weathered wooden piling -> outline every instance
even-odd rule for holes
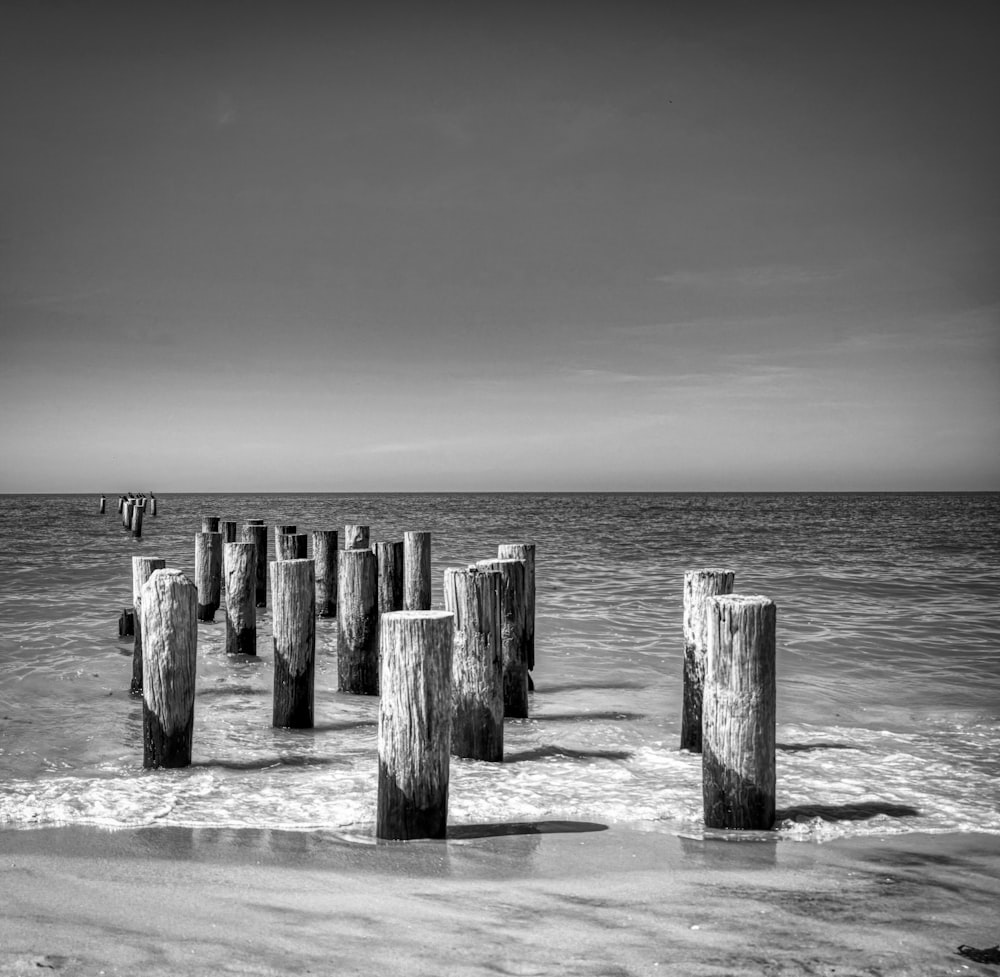
[[[365,525],[351,524],[345,525],[344,545],[346,550],[361,549],[365,549],[369,548],[369,526]]]
[[[119,633],[119,637],[122,638],[134,635],[135,622],[134,615],[134,610],[130,608],[125,608],[120,612],[118,627]]]
[[[448,611],[390,612],[381,619],[380,633],[382,694],[379,711],[378,742],[379,765],[376,834],[379,839],[444,838],[447,832],[453,615]]]
[[[339,555],[337,652],[338,656],[338,686],[341,691],[359,694],[379,695],[379,670],[378,665],[379,643],[379,619],[377,597],[377,568],[375,555],[368,549],[343,550]]]
[[[132,564],[134,631],[132,674],[130,692],[134,695],[142,695],[143,677],[143,655],[141,617],[141,596],[142,588],[154,571],[166,568],[165,559],[142,556],[132,556]]]
[[[286,559],[270,563],[274,665],[272,725],[276,727],[313,728],[313,716],[315,652],[315,578],[313,561],[308,559]]]
[[[379,613],[387,613],[404,609],[404,541],[376,542],[373,547],[376,556],[378,579],[378,605]]]
[[[132,509],[130,529],[133,538],[141,538],[142,534],[143,517],[145,509],[143,505],[137,502]]]
[[[452,668],[451,729],[451,751],[453,755],[488,761],[503,761],[503,719],[504,715],[503,656],[500,625],[500,571],[469,567],[465,569],[445,569],[443,586],[445,606],[455,617]]]
[[[231,654],[256,655],[256,573],[257,545],[252,541],[226,543],[224,553],[226,584],[226,653]]]
[[[535,569],[536,546],[530,543],[498,544],[498,559],[518,559],[525,563],[525,634],[527,665],[529,672],[535,668]]]
[[[293,534],[297,532],[297,526],[293,524],[283,524],[276,526],[276,535],[287,534]]]
[[[257,547],[255,593],[257,607],[266,607],[267,551],[267,529],[262,520],[250,520],[243,526],[242,537],[244,541],[254,542]]]
[[[237,522],[230,520],[223,520],[220,524],[220,531],[223,537],[223,543],[226,544],[237,541]]]
[[[126,499],[123,510],[122,526],[126,529],[130,529],[134,507],[134,500],[130,499]]]
[[[202,517],[202,532],[220,532],[220,517]]]
[[[683,587],[683,623],[684,645],[682,718],[680,748],[695,753],[702,753],[702,723],[704,678],[707,649],[707,612],[706,603],[709,597],[733,593],[734,572],[727,569],[698,569],[685,572]]]
[[[150,516],[157,516],[157,501],[155,497],[151,492],[150,495]]]
[[[103,494],[100,499],[100,508],[99,510],[100,514],[105,514],[106,510],[106,498]]]
[[[118,512],[120,516],[123,512],[125,503],[125,497],[120,495],[118,501]]]
[[[284,560],[303,559],[307,558],[307,546],[308,538],[307,534],[290,532],[276,535],[275,539],[276,559],[280,561]]]
[[[706,598],[707,648],[703,706],[703,793],[705,826],[712,828],[766,830],[773,828],[775,812],[775,737],[776,691],[775,656],[776,614],[774,602],[763,596],[725,595]]]
[[[143,722],[144,768],[188,766],[191,762],[197,649],[196,588],[180,570],[160,569],[153,572],[141,591],[143,650]]]
[[[407,610],[430,610],[432,594],[431,571],[431,532],[404,532],[404,598],[403,607]]]
[[[198,599],[197,616],[199,621],[210,622],[214,621],[214,615],[221,601],[222,551],[222,536],[220,532],[203,531],[195,534],[195,577]]]
[[[525,566],[522,560],[497,560],[480,561],[475,565],[481,570],[499,570],[499,593],[501,616],[501,637],[503,660],[504,716],[511,718],[526,718],[528,714],[528,693],[529,689],[525,633]]]
[[[315,567],[317,616],[325,618],[337,616],[338,539],[338,532],[334,530],[313,530],[313,556]]]

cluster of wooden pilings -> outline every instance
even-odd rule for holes
[[[450,755],[493,761],[503,761],[503,719],[528,716],[529,669],[534,665],[534,544],[499,545],[496,558],[444,573],[445,611],[431,611],[431,533],[407,532],[402,540],[370,544],[368,526],[346,525],[342,551],[335,529],[312,532],[313,556],[307,559],[308,537],[289,525],[275,526],[275,561],[266,563],[268,528],[261,520],[246,522],[237,541],[237,524],[207,516],[195,538],[195,582],[154,557],[133,557],[134,638],[132,692],[143,697],[144,766],[151,767],[187,766],[191,758],[198,621],[210,622],[225,598],[227,654],[256,655],[256,611],[267,604],[266,567],[271,583],[274,672],[272,724],[277,727],[313,727],[316,618],[337,617],[338,691],[380,697],[378,731],[379,778],[376,833],[382,839],[445,836]]]
[[[768,597],[733,594],[735,573],[729,569],[702,569],[685,572],[683,601],[684,656],[681,749],[702,754],[704,821],[708,828],[770,830],[775,820],[776,606]]]
[[[155,496],[151,492],[148,497],[144,494],[127,493],[119,496],[118,503],[118,512],[122,520],[122,527],[131,532],[134,538],[142,537],[143,516],[148,511],[150,516],[157,516],[157,502]],[[107,510],[107,499],[105,495],[101,495],[99,509],[100,514],[105,514]]]

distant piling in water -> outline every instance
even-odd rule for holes
[[[370,546],[369,540],[370,534],[369,526],[357,524],[345,524],[344,543],[345,550],[366,549]]]
[[[308,536],[304,533],[297,533],[293,531],[276,535],[275,540],[276,560],[281,561],[299,559],[305,559],[307,555],[307,546]]]
[[[734,572],[727,569],[698,569],[684,572],[683,591],[683,623],[684,645],[682,718],[680,748],[695,753],[702,753],[703,690],[707,649],[707,602],[710,597],[732,593],[734,582]]]
[[[382,692],[379,709],[378,742],[379,773],[378,778],[376,836],[381,839],[441,838],[446,837],[450,754],[451,667],[454,616],[448,611],[403,611],[386,614],[381,620],[380,637],[381,679]]]
[[[226,581],[226,654],[256,655],[256,573],[257,545],[251,541],[229,543],[225,545],[224,558]]]
[[[214,621],[214,615],[221,601],[222,551],[222,534],[214,531],[203,531],[195,534],[195,576],[198,599],[197,616],[199,621],[208,622]]]
[[[707,598],[707,649],[703,707],[703,797],[705,825],[710,828],[768,830],[773,827],[775,815],[776,611],[772,600],[760,596],[728,595]]]
[[[148,768],[188,766],[191,761],[195,690],[197,639],[197,590],[180,570],[159,569],[154,571],[142,589],[141,596],[143,651],[143,765]]]
[[[479,561],[476,565],[478,569],[499,571],[498,583],[501,618],[501,637],[503,660],[504,716],[511,718],[528,718],[528,693],[529,689],[525,632],[525,565],[523,560],[496,559]]]
[[[338,538],[338,532],[334,530],[318,530],[313,532],[313,552],[316,592],[317,615],[324,618],[337,617]]]
[[[315,583],[314,564],[312,560],[295,558],[275,561],[270,564],[272,605],[274,668],[272,725],[276,727],[313,728],[315,647]]]
[[[105,514],[106,510],[106,498],[103,494],[100,499],[100,503],[99,512],[101,514]]]
[[[132,509],[131,520],[131,533],[133,538],[141,538],[142,534],[143,517],[145,509],[143,504],[144,500],[137,500]]]
[[[226,544],[237,541],[237,522],[232,520],[225,520],[220,523],[220,531],[223,537],[223,543]]]
[[[404,541],[393,541],[377,542],[372,546],[376,556],[378,581],[378,609],[380,614],[402,610],[404,606]]]
[[[202,518],[202,532],[220,532],[220,517],[215,517],[207,516]]]
[[[403,606],[405,610],[422,611],[431,609],[432,596],[431,565],[431,533],[423,531],[404,533],[404,591]]]
[[[256,561],[255,596],[256,606],[261,608],[266,607],[267,540],[267,527],[262,520],[248,520],[245,524],[242,531],[244,540],[255,543],[257,550]]]
[[[342,551],[339,555],[337,656],[338,660],[338,686],[341,691],[359,694],[379,695],[379,620],[377,594],[377,572],[376,557],[369,548]]]

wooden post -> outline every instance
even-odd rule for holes
[[[220,532],[220,517],[202,517],[202,532]]]
[[[503,659],[504,715],[511,718],[528,718],[528,676],[525,634],[525,566],[522,560],[496,560],[479,561],[476,565],[479,569],[500,571],[499,587],[501,616],[501,636]]]
[[[404,610],[429,610],[431,606],[432,589],[431,580],[431,532],[404,532]]]
[[[122,638],[135,635],[135,625],[134,610],[131,608],[125,608],[120,612],[119,623],[119,637]]]
[[[232,543],[237,541],[237,521],[225,520],[220,523],[220,530],[222,534],[224,544]]]
[[[222,550],[222,534],[217,532],[203,531],[195,534],[195,576],[198,599],[197,616],[199,621],[210,622],[214,621],[214,614],[221,602]]]
[[[317,613],[321,618],[337,617],[338,535],[337,530],[318,530],[313,532],[313,555],[315,567]]]
[[[257,547],[256,568],[256,607],[266,607],[266,579],[267,555],[267,529],[262,520],[252,520],[245,524],[242,532],[243,540],[255,543]]]
[[[500,544],[498,548],[498,559],[518,559],[525,563],[525,589],[526,647],[527,665],[529,672],[533,670],[535,662],[535,564],[536,549],[535,544],[528,543]]]
[[[153,572],[165,568],[165,559],[141,556],[132,556],[132,564],[134,627],[133,662],[130,692],[134,695],[141,695],[143,683],[143,654],[141,620],[141,592],[142,588]]]
[[[125,501],[125,497],[120,495],[118,503],[118,512],[120,515],[123,513]]]
[[[229,543],[225,545],[226,605],[226,653],[256,655],[256,616],[255,601],[257,546],[253,541]]]
[[[776,698],[775,654],[776,612],[774,603],[764,596],[727,595],[707,598],[707,652],[703,707],[703,792],[705,825],[711,828],[771,830],[775,814],[775,732]]]
[[[359,694],[378,695],[379,620],[377,598],[377,569],[375,556],[370,549],[343,550],[339,555],[338,605],[338,629],[337,642],[339,691]]]
[[[500,633],[500,572],[493,570],[482,570],[474,566],[463,569],[445,569],[443,590],[446,609],[455,615],[452,670],[451,731],[451,751],[453,755],[488,761],[503,761],[503,718],[504,714],[503,655]]]
[[[196,588],[181,571],[169,569],[155,570],[141,590],[143,650],[143,721],[144,767],[184,767],[191,763],[197,649]]]
[[[378,742],[379,765],[376,836],[383,839],[444,838],[447,831],[453,618],[451,612],[433,611],[387,613],[382,619],[380,637],[382,694],[379,711]]]
[[[151,492],[150,495],[150,515],[155,517],[157,514],[157,501],[155,497]]]
[[[276,528],[276,535],[287,534],[295,534],[297,531],[297,526],[293,524],[277,525]]]
[[[369,529],[368,525],[348,524],[345,527],[344,544],[346,549],[350,550],[355,549],[369,549]]]
[[[378,579],[378,606],[380,614],[403,610],[404,602],[404,542],[400,541],[378,542],[372,546],[376,556]]]
[[[142,534],[142,526],[144,510],[144,506],[137,502],[132,508],[131,523],[131,533],[134,538],[141,538]]]
[[[100,508],[99,510],[100,514],[105,514],[106,510],[106,499],[105,495],[102,495],[100,501]]]
[[[313,716],[315,652],[315,578],[313,561],[308,559],[287,559],[271,562],[270,567],[272,605],[274,668],[272,725],[276,727],[313,728]]]
[[[276,550],[276,560],[306,559],[307,555],[307,544],[308,536],[304,533],[283,533],[275,536]]]
[[[134,501],[130,499],[127,499],[124,506],[122,524],[124,529],[130,529],[134,507]]]
[[[732,594],[735,572],[725,569],[699,569],[685,572],[683,588],[683,629],[684,637],[683,700],[680,748],[695,753],[702,753],[702,727],[703,693],[707,639],[707,599],[712,596]]]

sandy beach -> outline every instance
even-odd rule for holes
[[[544,822],[535,824],[454,826],[447,842],[375,844],[369,836],[251,830],[163,828],[112,831],[85,827],[0,831],[0,974],[35,974],[48,969],[67,974],[439,974],[714,975],[733,974],[914,975],[995,973],[997,968],[972,962],[955,952],[958,945],[993,946],[1000,938],[1000,837],[989,835],[907,835],[810,843],[684,838],[625,825]]]

